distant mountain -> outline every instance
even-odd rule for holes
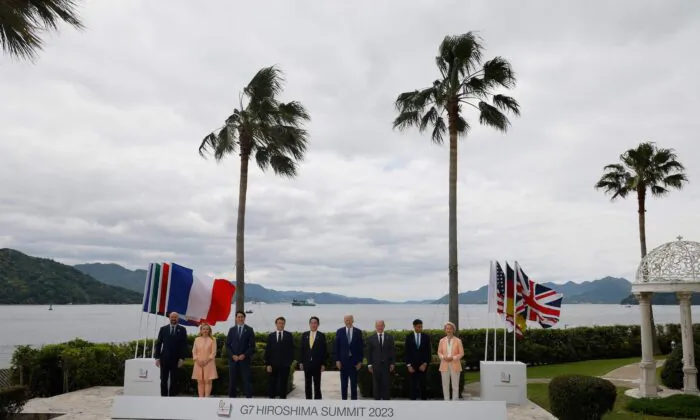
[[[72,267],[49,259],[33,257],[16,250],[4,248],[0,250],[0,304],[40,304],[44,305],[55,304],[129,304],[141,302],[142,298],[141,294],[125,289],[104,284]]]
[[[266,288],[260,285],[252,283],[245,283],[246,300],[270,303],[279,303],[290,302],[294,299],[312,299],[319,304],[386,304],[392,302],[367,298],[358,298],[330,293],[319,293],[299,291],[280,291]],[[99,281],[111,285],[126,288],[142,294],[147,271],[142,269],[130,270],[116,264],[89,263],[74,266],[79,270],[94,277]]]
[[[542,284],[564,294],[564,304],[619,304],[620,300],[628,296],[631,290],[631,283],[627,280],[622,278],[608,277],[592,281],[588,281],[581,283],[568,282],[563,284],[558,284],[547,282]],[[488,286],[484,286],[474,291],[460,293],[459,298],[459,304],[483,304],[487,303],[488,295]],[[448,296],[446,295],[432,303],[443,304],[448,303]]]
[[[100,263],[92,263],[90,264],[78,264],[73,267],[84,273],[93,277],[99,281],[106,284],[120,287],[143,294],[147,271],[142,269],[132,270],[127,269],[117,264],[110,263],[106,264]]]
[[[654,293],[652,296],[652,305],[678,305],[678,301],[677,297],[675,293]],[[631,294],[624,299],[619,303],[626,305],[638,305],[638,300]],[[694,293],[691,297],[691,305],[700,305],[700,294]]]

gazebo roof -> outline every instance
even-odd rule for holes
[[[632,286],[632,292],[700,292],[700,243],[691,241],[685,241],[680,235],[676,241],[669,242],[654,249],[645,256],[640,263],[636,275],[636,279]]]

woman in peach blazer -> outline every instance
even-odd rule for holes
[[[209,397],[211,393],[213,380],[218,378],[215,362],[216,352],[216,341],[212,336],[211,326],[204,324],[200,324],[200,335],[195,338],[192,352],[194,362],[192,378],[198,381],[198,393],[199,397]]]
[[[458,337],[454,336],[455,326],[452,322],[448,322],[443,326],[446,336],[440,339],[438,346],[438,354],[440,361],[439,371],[441,372],[443,394],[445,400],[450,400],[450,381],[452,386],[452,400],[459,400],[459,381],[462,368],[461,363],[461,359],[464,355],[464,351],[462,343]]]

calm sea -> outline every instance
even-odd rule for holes
[[[148,335],[153,338],[156,326],[165,325],[166,319],[162,316],[156,321],[153,316],[146,327],[147,317],[141,317],[140,305],[54,305],[52,311],[46,306],[0,306],[0,368],[8,366],[14,346],[23,344],[38,345],[63,342],[78,337],[89,341],[104,342],[124,342]],[[410,329],[413,319],[422,318],[425,328],[440,328],[447,319],[447,305],[320,305],[313,307],[293,307],[289,304],[250,304],[245,307],[255,311],[247,316],[247,323],[257,331],[270,331],[274,329],[274,320],[278,315],[287,318],[287,331],[302,331],[307,329],[308,318],[315,315],[321,318],[321,331],[333,331],[342,326],[344,314],[354,314],[356,326],[362,329],[373,330],[375,319],[384,319],[388,329]],[[559,328],[600,325],[630,325],[638,323],[640,317],[638,307],[634,306],[628,308],[621,305],[567,305],[562,308],[562,314]],[[460,305],[460,328],[484,328],[492,325],[485,305]],[[679,323],[679,308],[675,306],[654,306],[654,313],[657,324]],[[233,323],[233,316],[229,322],[217,324],[214,328],[215,332],[226,332]],[[693,318],[700,321],[700,306],[693,306]]]

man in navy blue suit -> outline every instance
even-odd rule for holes
[[[338,329],[336,333],[335,342],[335,355],[336,367],[340,370],[341,386],[341,395],[343,400],[347,400],[347,388],[349,379],[352,400],[357,400],[357,386],[358,372],[362,365],[364,346],[362,332],[361,330],[353,326],[354,318],[351,314],[344,317],[345,327]]]
[[[243,384],[243,388],[246,398],[252,398],[251,365],[251,359],[256,349],[255,340],[255,334],[252,327],[245,325],[246,313],[240,310],[236,312],[235,319],[236,325],[230,329],[227,336],[226,345],[229,361],[229,397],[234,399],[237,395],[237,378],[240,374]]]

